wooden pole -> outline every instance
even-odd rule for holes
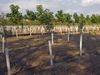
[[[7,70],[7,74],[10,75],[11,75],[10,62],[8,49],[6,49],[5,52],[6,60]]]
[[[50,64],[52,67],[53,63],[53,56],[52,52],[51,41],[48,41],[49,48],[50,60]]]

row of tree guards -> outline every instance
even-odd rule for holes
[[[51,36],[51,42],[49,39],[48,43],[50,56],[50,64],[51,66],[55,63],[53,63],[53,59],[52,46],[54,43],[54,33],[52,31]],[[83,35],[83,24],[81,24],[79,28],[80,28],[80,56],[82,56],[83,52],[82,47]],[[68,32],[67,40],[69,43],[70,39],[69,40],[70,37],[70,32]]]
[[[11,68],[10,68],[9,50],[5,47],[6,41],[5,40],[7,40],[7,37],[5,32],[5,28],[3,28],[3,33],[2,33],[1,38],[2,38],[2,53],[4,53],[6,58],[7,72],[8,75],[11,75]],[[50,64],[51,66],[54,65],[54,62],[53,62],[53,53],[52,53],[52,46],[54,44],[54,33],[53,32],[51,32],[51,40],[48,41],[48,50],[49,50],[49,55],[50,55]],[[83,34],[82,31],[83,31],[83,24],[80,25],[80,56],[82,56],[82,53],[83,51],[82,51],[82,37],[83,37]],[[70,40],[69,38],[70,38],[70,33],[68,32],[68,38],[67,41],[69,42]],[[29,35],[31,36],[32,34]],[[17,37],[18,37],[18,34]],[[31,33],[31,32],[30,33]]]
[[[24,34],[30,34],[30,33],[34,34],[43,33],[47,33],[47,30],[44,25],[38,26],[23,26],[19,25],[21,26],[6,26],[6,30],[8,35],[14,35],[19,34],[17,35]],[[71,33],[79,33],[79,26],[78,25],[76,26],[69,26],[69,27],[65,25],[57,25],[59,26],[54,26],[52,30],[55,32],[60,33],[66,33],[70,30]],[[83,31],[85,33],[96,32],[100,32],[100,26],[84,26]],[[2,26],[0,26],[0,33],[2,30]]]

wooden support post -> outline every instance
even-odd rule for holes
[[[7,70],[7,74],[10,75],[11,75],[10,63],[9,54],[9,53],[8,49],[5,49],[5,54],[6,60]]]
[[[51,41],[48,41],[49,48],[50,58],[50,64],[52,67],[53,63],[53,56],[52,52]]]

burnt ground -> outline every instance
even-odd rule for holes
[[[13,36],[14,37],[11,37],[7,38],[6,43],[6,48],[10,49],[9,50],[9,52],[11,67],[11,71],[12,75],[100,75],[100,35],[96,35],[96,36],[89,34],[84,34],[83,39],[83,52],[84,52],[82,56],[80,56],[79,51],[79,34],[71,34],[70,37],[70,42],[67,41],[67,35],[65,34],[54,34],[54,44],[52,47],[53,53],[53,57],[54,65],[52,66],[50,66],[50,62],[49,59],[50,59],[48,47],[48,40],[51,38],[46,34],[42,35],[22,36],[20,36],[17,38]],[[5,56],[3,53],[0,53],[0,75],[7,75],[6,63]],[[1,46],[1,41],[0,43],[0,48]]]

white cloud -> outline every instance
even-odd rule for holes
[[[34,11],[35,9],[36,11],[36,5],[42,4],[44,8],[52,9],[50,10],[54,12],[61,9],[65,11],[66,11],[68,7],[72,6],[73,2],[74,4],[77,3],[77,0],[72,0],[74,1],[68,0],[64,1],[66,0],[61,1],[63,0],[49,0],[51,1],[47,0],[16,0],[14,1],[10,1],[9,3],[9,0],[7,4],[6,2],[5,4],[1,2],[0,3],[1,4],[0,7],[3,7],[1,8],[0,8],[0,12],[10,12],[10,10],[9,6],[12,4],[19,5],[20,9],[21,12],[25,13],[26,9],[29,9]],[[68,10],[69,10],[69,9],[68,8]]]
[[[100,0],[82,0],[82,1],[81,5],[84,6],[91,6],[95,4],[100,4]]]
[[[100,5],[91,7],[91,5],[98,4],[100,4],[100,0],[0,0],[0,12],[6,12],[4,13],[9,12],[10,12],[10,10],[9,6],[12,4],[19,5],[20,9],[21,12],[24,13],[25,13],[26,9],[29,9],[34,11],[35,9],[36,11],[36,5],[42,4],[44,8],[48,8],[49,9],[55,13],[57,11],[61,9],[62,10],[65,12],[73,13],[74,12],[79,12],[77,13],[83,12],[84,14],[84,12],[88,13],[89,12],[90,14],[91,10],[96,12],[100,12],[99,8],[100,10]]]
[[[35,10],[36,9],[36,5],[37,5],[41,4],[38,2],[36,1],[38,0],[17,0],[13,2],[4,3],[6,4],[0,3],[0,7],[3,7],[1,8],[0,8],[0,12],[6,12],[4,13],[9,12],[10,12],[10,10],[9,6],[12,4],[18,5],[20,7],[20,11],[23,12],[27,11],[26,10],[26,9]],[[49,6],[43,3],[41,3],[42,5],[47,8]]]
[[[59,8],[63,9],[62,5],[65,5],[65,1],[59,0],[49,0],[51,1],[47,0],[17,0],[13,1],[9,1],[11,2],[8,1],[8,3],[5,3],[5,4],[1,2],[0,3],[0,7],[3,7],[1,8],[0,8],[0,12],[10,12],[10,10],[9,6],[12,4],[19,5],[20,9],[20,11],[25,13],[26,9],[29,9],[34,11],[35,9],[36,11],[36,5],[42,4],[44,8],[52,9],[56,10],[57,9],[61,9]]]

